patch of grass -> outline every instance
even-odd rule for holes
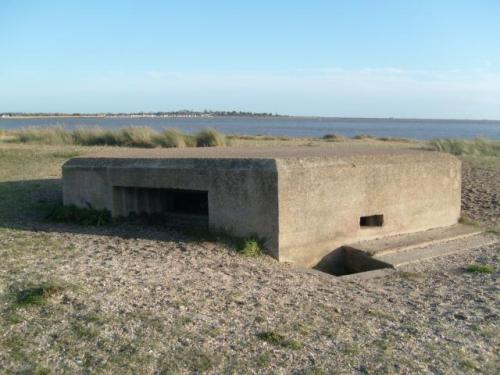
[[[458,222],[462,224],[476,226],[480,226],[480,225],[479,221],[473,219],[468,217],[469,216],[461,215],[458,221]]]
[[[480,370],[480,366],[474,361],[470,359],[465,359],[461,361],[461,366],[466,369],[479,371]]]
[[[257,337],[261,340],[276,346],[278,346],[295,350],[303,348],[303,343],[296,340],[286,338],[284,335],[275,331],[263,331],[258,333],[257,332]]]
[[[346,344],[343,348],[343,352],[346,354],[351,355],[356,355],[360,353],[361,349],[359,345],[355,343],[348,343],[350,344]]]
[[[50,297],[60,292],[64,289],[62,285],[54,282],[43,282],[38,284],[29,284],[21,286],[13,287],[11,289],[11,294],[13,298],[13,305],[19,308],[29,306],[39,305],[44,305]]]
[[[111,213],[107,210],[97,210],[90,208],[82,208],[72,205],[65,206],[61,204],[55,204],[45,219],[56,222],[73,223],[89,226],[101,226],[109,224],[112,222]]]
[[[195,135],[196,141],[196,147],[219,147],[228,145],[228,141],[225,135],[221,133],[214,129],[208,128],[199,132]]]
[[[364,134],[360,134],[352,137],[352,139],[359,140],[376,140],[384,142],[398,142],[407,143],[414,142],[411,140],[406,138],[396,137],[377,137],[372,135]]]
[[[489,233],[494,234],[498,236],[500,236],[500,227],[490,227],[492,228],[488,228],[486,232]]]
[[[93,339],[97,337],[98,335],[95,329],[84,324],[79,322],[75,322],[71,324],[71,329],[72,331],[78,339]]]
[[[206,241],[219,243],[233,249],[240,254],[247,257],[256,257],[262,255],[264,251],[263,240],[254,235],[246,238],[236,237],[222,230],[211,230],[203,228],[187,228],[181,231],[192,240],[197,242]]]
[[[260,316],[256,316],[254,320],[257,323],[262,323],[266,320],[264,318]]]
[[[261,241],[256,237],[254,236],[252,237],[240,240],[240,245],[237,247],[237,251],[241,254],[248,257],[254,257],[262,255],[262,250]]]
[[[271,362],[271,360],[272,358],[270,353],[266,352],[265,352],[258,355],[255,360],[256,365],[261,368],[263,367],[267,367]]]
[[[411,140],[406,138],[398,137],[375,137],[375,139],[385,142],[396,142],[409,143],[413,141]]]
[[[364,134],[360,134],[353,136],[352,139],[359,140],[374,139],[375,137],[370,135]]]
[[[466,270],[466,271],[470,273],[474,273],[491,274],[495,272],[495,270],[492,266],[484,264],[473,264],[469,266],[468,266]]]
[[[371,315],[379,319],[386,320],[391,320],[392,318],[392,316],[380,310],[376,310],[370,309],[369,308],[368,313]]]
[[[327,372],[320,367],[313,366],[315,367],[306,368],[303,372],[303,375],[323,375]]]
[[[500,141],[484,139],[479,138],[471,140],[453,139],[435,139],[428,142],[428,147],[432,150],[449,153],[454,155],[461,156],[465,155],[470,156],[492,156],[496,157],[500,156]]]
[[[344,138],[346,137],[332,133],[328,134],[327,134],[322,137],[323,140],[330,142],[342,141],[346,139]]]

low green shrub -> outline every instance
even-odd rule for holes
[[[108,210],[97,210],[90,208],[83,208],[72,205],[68,205],[56,204],[45,218],[51,221],[69,223],[74,223],[89,226],[100,226],[109,224],[112,221],[111,214]]]
[[[491,274],[495,272],[495,270],[492,266],[484,264],[473,264],[469,266],[468,266],[466,270],[467,272],[472,273],[482,273]]]

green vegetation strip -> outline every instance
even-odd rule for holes
[[[18,130],[8,131],[2,130],[0,134],[0,140],[12,143],[32,143],[37,144],[60,145],[103,146],[121,146],[146,148],[163,147],[169,148],[174,147],[204,147],[227,146],[229,142],[228,138],[223,134],[214,129],[209,128],[202,130],[194,135],[185,134],[175,129],[167,129],[162,132],[158,132],[148,127],[129,127],[121,129],[112,129],[108,130],[100,127],[82,127],[72,131],[60,126],[51,126],[47,127],[29,127]]]
[[[429,142],[429,147],[433,150],[444,152],[459,156],[489,156],[500,157],[500,141],[484,139],[474,139],[470,140],[456,139],[435,139]]]

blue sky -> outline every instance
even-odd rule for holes
[[[196,109],[246,110],[301,115],[460,118],[481,118],[500,119],[500,0],[439,0],[255,1],[69,1],[1,0],[0,8],[0,111],[48,111],[81,112]]]

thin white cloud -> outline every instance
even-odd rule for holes
[[[334,67],[311,70],[305,69],[278,71],[172,71],[157,69],[141,72],[115,71],[103,73],[90,72],[76,76],[63,77],[57,82],[44,82],[42,78],[31,80],[29,85],[6,85],[6,90],[0,89],[1,110],[13,110],[6,107],[24,95],[33,98],[39,96],[60,97],[60,103],[76,98],[82,98],[88,106],[93,106],[98,110],[127,110],[126,106],[135,103],[136,107],[155,109],[198,108],[242,109],[295,114],[357,116],[488,118],[500,119],[500,73],[489,69],[463,70],[458,69],[442,71],[434,70],[410,70],[393,67],[382,68],[346,69]]]

